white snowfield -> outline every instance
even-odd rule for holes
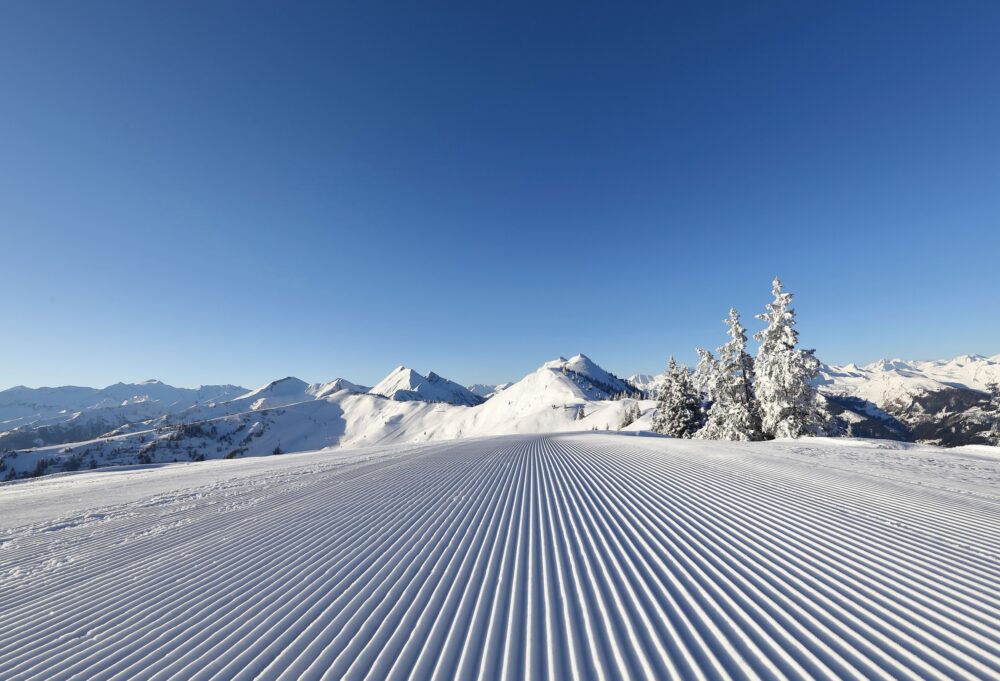
[[[91,472],[45,477],[0,486],[0,679],[192,679],[715,678],[996,679],[1000,673],[1000,458],[987,447],[953,451],[878,441],[820,440],[765,443],[701,442],[597,433],[505,437]]]

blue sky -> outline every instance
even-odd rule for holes
[[[453,3],[55,2],[0,5],[0,266],[5,292],[0,327],[0,385],[105,384],[154,377],[179,385],[227,382],[255,385],[289,374],[314,382],[340,376],[371,383],[400,363],[467,382],[513,380],[556,355],[583,352],[617,374],[661,370],[669,353],[693,362],[695,345],[721,345],[727,308],[736,305],[753,331],[775,273],[795,292],[803,341],[828,362],[1000,353],[1000,52],[998,3],[525,3]]]

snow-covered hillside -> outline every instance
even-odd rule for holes
[[[562,436],[521,436],[80,473],[0,485],[0,679],[36,679],[524,679],[547,678],[712,679],[731,678],[994,679],[1000,669],[1000,459],[984,451],[840,440],[751,443],[704,442],[588,433]]]
[[[119,383],[100,389],[71,386],[36,389],[18,386],[0,392],[0,450],[93,438],[126,424],[178,413],[196,406],[228,400],[246,392],[245,388],[231,385],[205,386],[195,389],[177,388],[155,380],[132,384]]]

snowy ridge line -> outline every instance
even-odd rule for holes
[[[51,532],[21,526],[0,536],[0,675],[5,679],[579,678],[709,679],[730,678],[985,679],[1000,674],[1000,503],[982,496],[871,474],[850,457],[879,457],[880,451],[830,446],[835,466],[789,455],[772,443],[711,443],[589,434],[558,436],[515,436],[421,446],[359,462],[349,451],[279,458],[263,473],[89,512],[110,517],[89,523],[53,522]]]

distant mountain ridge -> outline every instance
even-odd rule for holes
[[[193,405],[184,410],[124,425],[83,442],[50,445],[2,454],[0,475],[11,477],[110,465],[242,457],[338,446],[447,439],[494,434],[545,432],[618,427],[626,401],[611,399],[636,392],[635,388],[582,355],[547,362],[520,381],[493,392],[489,400],[432,372],[425,376],[401,365],[368,390],[340,378],[327,384],[309,384],[291,376],[248,391],[243,389],[231,400]]]
[[[327,447],[435,440],[488,435],[619,428],[624,410],[654,393],[662,376],[638,375],[623,380],[582,354],[548,361],[513,385],[463,387],[432,372],[425,376],[400,365],[371,389],[341,378],[314,385],[290,376],[252,390],[233,386],[207,386],[197,389],[177,389],[155,381],[97,389],[72,387],[34,389],[19,387],[0,392],[0,479],[91,466],[260,455]],[[985,428],[986,384],[1000,380],[1000,357],[969,355],[941,361],[882,360],[865,366],[823,366],[816,383],[829,408],[837,434],[953,445],[982,443]],[[626,430],[648,429],[655,401],[640,401],[641,417]]]
[[[984,411],[987,405],[987,388],[990,383],[1000,383],[1000,356],[964,355],[948,360],[918,360],[884,359],[862,366],[851,364],[841,366],[823,365],[816,384],[831,404],[831,410],[843,419],[846,434],[924,442],[949,446],[980,443],[985,425]]]
[[[181,412],[195,406],[229,400],[247,391],[244,387],[231,385],[208,385],[193,389],[172,387],[155,379],[137,383],[118,383],[101,389],[75,386],[33,388],[18,386],[0,392],[0,449],[26,447],[42,444],[54,444],[96,437],[126,424]]]
[[[484,384],[478,383],[472,385],[466,386],[467,390],[484,399],[488,399],[512,385],[512,383],[490,384]]]

